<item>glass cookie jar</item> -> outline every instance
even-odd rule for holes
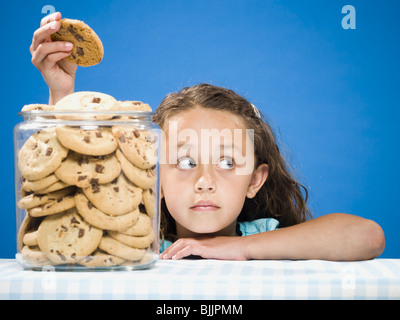
[[[151,119],[153,113],[141,111],[64,111],[33,110],[18,113],[23,117],[23,121],[15,126],[14,130],[17,237],[17,260],[24,269],[39,270],[53,268],[57,270],[129,270],[150,268],[156,261],[159,253],[159,157],[160,129]]]

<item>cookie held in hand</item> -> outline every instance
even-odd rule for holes
[[[103,45],[100,39],[94,31],[86,24],[83,21],[65,18],[60,20],[60,29],[55,33],[51,35],[51,41],[67,41],[73,43],[74,47],[73,47],[71,55],[66,58],[69,61],[78,65],[86,67],[87,66],[92,66],[98,64],[102,60],[104,53]]]

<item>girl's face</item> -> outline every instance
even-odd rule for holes
[[[161,164],[161,185],[166,204],[169,211],[176,223],[178,237],[194,237],[202,234],[231,236],[236,234],[236,220],[241,211],[246,197],[253,198],[265,181],[268,174],[268,167],[265,163],[254,170],[254,154],[252,141],[246,133],[246,128],[241,118],[227,111],[219,111],[199,107],[182,112],[170,118],[164,129],[166,136],[166,164]],[[251,170],[239,170],[248,165],[250,160]]]

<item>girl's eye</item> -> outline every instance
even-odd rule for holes
[[[194,160],[188,157],[183,157],[185,158],[178,159],[177,166],[178,168],[183,169],[190,169],[194,168],[196,164],[195,164]]]
[[[232,169],[234,167],[234,163],[233,159],[229,158],[225,158],[221,159],[218,163],[218,166],[222,169]]]

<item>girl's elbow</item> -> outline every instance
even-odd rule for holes
[[[369,248],[371,259],[375,258],[381,255],[383,252],[385,248],[385,236],[383,230],[380,226],[380,225],[375,222],[371,220],[367,220],[367,229],[366,236],[367,247]]]

